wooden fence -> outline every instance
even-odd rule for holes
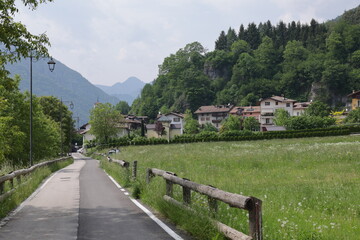
[[[217,210],[217,200],[221,201],[232,207],[243,209],[249,211],[249,230],[250,236],[247,235],[219,222],[215,221],[215,223],[219,230],[227,237],[231,239],[248,240],[252,239],[255,240],[262,240],[262,209],[261,211],[262,201],[254,197],[249,197],[224,191],[211,186],[204,185],[193,182],[187,179],[177,177],[175,173],[165,171],[154,168],[147,170],[146,180],[148,184],[153,176],[160,176],[166,180],[166,194],[164,197],[165,200],[181,206],[190,206],[191,202],[191,190],[195,191],[204,195],[208,196],[209,209],[215,213]],[[183,204],[172,198],[173,194],[173,184],[177,184],[183,187]]]
[[[14,184],[13,180],[16,178],[18,183],[21,183],[21,177],[26,175],[29,174],[34,171],[38,168],[52,164],[61,161],[67,160],[71,157],[64,157],[62,158],[61,158],[44,162],[31,166],[30,168],[17,170],[10,173],[6,175],[0,176],[0,201],[1,201],[9,196],[15,191]],[[5,183],[6,181],[10,181],[10,184],[11,188],[8,192],[4,192],[5,187],[4,189]]]

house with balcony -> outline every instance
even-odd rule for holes
[[[294,104],[296,100],[289,99],[282,96],[272,96],[272,97],[261,99],[260,104],[260,110],[261,108],[260,117],[260,124],[263,125],[273,125],[274,123],[273,118],[274,120],[274,114],[277,109],[284,109],[289,112],[289,115],[292,116],[294,115]]]
[[[146,126],[147,132],[146,136],[149,138],[163,138],[168,140],[168,141],[174,138],[175,136],[183,134],[183,129],[184,123],[183,118],[184,118],[183,114],[175,113],[168,113],[170,114],[159,115],[155,124],[147,124]],[[160,124],[160,128],[164,129],[160,132],[159,130],[157,124]]]
[[[229,116],[230,112],[233,108],[235,106],[227,104],[229,105],[220,105],[202,106],[200,107],[193,113],[197,115],[197,116],[199,124],[202,126],[208,123],[212,124],[215,128],[220,129],[221,125],[221,122]]]

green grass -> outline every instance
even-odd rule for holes
[[[148,186],[144,185],[146,168],[157,168],[177,173],[178,176],[187,178],[199,183],[213,185],[223,190],[248,196],[255,196],[263,201],[263,234],[265,239],[357,239],[360,234],[360,136],[341,136],[335,137],[313,138],[235,142],[219,142],[127,147],[121,148],[121,153],[112,157],[132,162],[137,159],[139,180],[142,184],[142,200],[160,210],[169,212],[169,208],[161,209],[163,202],[160,200],[165,191],[164,181],[158,177]],[[220,204],[217,219],[222,222],[248,234],[247,211],[231,208],[224,204]],[[194,219],[190,230],[186,225],[190,218],[183,219],[177,216],[179,210],[174,213],[163,213],[185,229],[193,232],[199,231],[200,227],[195,227],[199,223]],[[192,194],[192,200],[195,208],[206,209],[208,199],[198,194]],[[209,235],[196,236],[200,239],[216,238],[216,232]],[[175,195],[177,199],[181,199],[181,187],[175,187]]]
[[[27,176],[21,177],[21,184],[14,178],[14,187],[17,189],[9,197],[0,202],[0,219],[6,216],[10,212],[18,206],[35,191],[42,182],[46,178],[52,173],[73,163],[73,158],[68,160],[55,163],[48,166],[39,168]],[[10,190],[10,183],[8,180],[5,185],[5,191]]]

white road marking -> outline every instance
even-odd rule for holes
[[[181,237],[170,228],[153,214],[153,213],[146,208],[140,203],[136,200],[130,197],[129,198],[130,200],[143,211],[154,221],[166,232],[173,238],[177,240],[183,240],[183,238]],[[109,175],[104,171],[114,184],[120,189],[122,189],[122,187]],[[124,194],[127,195],[129,194]]]

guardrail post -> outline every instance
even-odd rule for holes
[[[0,195],[3,194],[4,190],[4,182],[2,183],[0,183]]]
[[[136,180],[137,176],[137,161],[133,161],[133,163],[132,176],[133,180]]]
[[[152,177],[154,177],[154,174],[153,174],[151,169],[149,167],[146,172],[146,183],[149,184],[151,180]]]
[[[254,197],[251,197],[252,200],[251,201],[252,203],[249,210],[249,218],[250,236],[255,240],[262,240],[262,202],[261,200]]]
[[[170,197],[174,196],[173,195],[173,183],[171,181],[167,180],[166,181],[166,195]]]
[[[183,187],[183,200],[186,205],[190,205],[191,203],[191,189],[183,186],[182,189]],[[184,180],[188,180],[189,182],[189,179],[183,178]]]

